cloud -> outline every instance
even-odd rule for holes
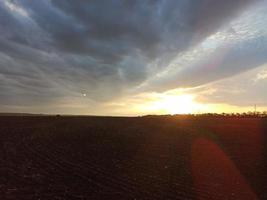
[[[236,106],[249,106],[251,107],[256,104],[259,106],[266,106],[267,99],[267,95],[265,91],[267,82],[267,79],[264,78],[259,80],[257,78],[265,73],[267,68],[265,63],[265,65],[259,67],[255,69],[236,75],[232,77],[228,78],[208,84],[202,87],[197,88],[192,91],[194,93],[198,96],[197,101],[205,103],[211,103],[228,104]]]
[[[259,72],[254,80],[256,82],[261,81],[267,79],[267,70],[263,70]]]
[[[118,97],[123,96],[145,84],[147,90],[166,90],[176,87],[187,86],[192,87],[222,78],[254,67],[265,62],[266,56],[262,51],[266,52],[262,46],[257,47],[261,38],[265,43],[264,28],[261,32],[261,37],[248,38],[237,40],[232,44],[223,45],[217,44],[218,38],[212,42],[217,48],[210,50],[211,42],[203,46],[203,42],[225,28],[252,4],[257,1],[239,0],[234,1],[206,0],[171,0],[167,1],[159,0],[154,1],[148,0],[122,1],[117,0],[107,1],[102,0],[88,1],[79,0],[75,1],[67,0],[58,1],[2,0],[0,5],[0,105],[26,106],[55,105],[74,98],[77,103],[85,100],[82,94],[87,94],[88,103],[95,102],[105,102]],[[247,19],[258,18],[252,25],[265,21],[264,9],[258,13],[253,8]],[[227,29],[238,36],[251,27],[250,23],[239,30],[245,30],[238,33],[238,28],[245,22],[241,21]],[[215,69],[206,69],[207,65],[218,64]],[[217,58],[223,53],[223,59]],[[239,62],[238,58],[244,60]]]
[[[239,17],[220,29],[215,34],[211,35],[194,47],[177,55],[164,70],[149,79],[136,89],[139,91],[148,90],[163,91],[180,87],[194,87],[225,78],[255,68],[267,62],[267,28],[264,24],[264,22],[267,18],[266,11],[266,7],[258,6],[248,10]]]

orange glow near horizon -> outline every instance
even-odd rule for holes
[[[105,111],[109,110],[111,115],[123,115],[127,116],[129,115],[133,116],[140,115],[147,115],[151,114],[159,115],[172,114],[170,115],[179,114],[191,114],[214,113],[241,113],[250,111],[253,112],[254,110],[254,106],[243,106],[231,105],[226,103],[210,102],[203,101],[199,98],[199,94],[190,92],[182,88],[171,90],[164,92],[160,93],[156,92],[148,93],[143,93],[125,98],[106,104]],[[263,111],[267,110],[267,107],[257,107],[257,111]]]
[[[205,104],[202,104],[195,101],[195,95],[191,94],[187,94],[180,91],[170,91],[172,92],[160,93],[155,93],[145,94],[141,96],[138,97],[139,101],[134,103],[132,106],[136,112],[138,112],[150,114],[182,114],[199,113],[203,112],[207,109]]]
[[[166,95],[162,96],[159,100],[157,100],[154,102],[152,102],[152,107],[156,110],[166,113],[171,114],[184,114],[195,113],[199,111],[202,106],[194,101],[194,96],[189,94],[180,94],[176,95]]]
[[[147,94],[143,96],[139,99],[138,105],[135,105],[135,111],[148,114],[190,114],[213,113],[241,113],[250,111],[253,112],[255,108],[252,106],[241,106],[233,105],[222,103],[216,103],[204,102],[198,101],[197,94],[190,93],[186,93],[183,91],[168,91],[170,92],[151,94]],[[257,111],[264,111],[267,107],[258,107]]]

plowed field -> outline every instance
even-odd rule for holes
[[[267,131],[267,120],[262,118],[198,117],[178,117],[173,116],[125,118],[119,117],[44,117],[31,117],[0,117],[0,199],[26,199],[118,199],[223,199],[267,199],[267,143],[266,139]]]

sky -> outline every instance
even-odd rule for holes
[[[259,112],[267,109],[267,0],[135,0],[131,1],[113,0],[93,0],[89,1],[79,0],[0,0],[0,112],[24,112],[28,113],[106,115],[131,115],[218,112],[240,112],[253,111],[255,103]]]

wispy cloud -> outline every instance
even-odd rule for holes
[[[142,92],[164,91],[180,87],[194,87],[231,76],[263,64],[267,59],[267,50],[266,27],[264,23],[266,19],[266,1],[233,0],[219,1],[203,0],[199,1],[189,0],[173,0],[165,1],[161,0],[111,1],[98,0],[92,1],[73,1],[69,0],[55,1],[40,0],[36,1],[24,0],[2,0],[0,6],[0,106],[9,106],[44,107],[77,104],[103,104],[120,97],[125,97]]]

